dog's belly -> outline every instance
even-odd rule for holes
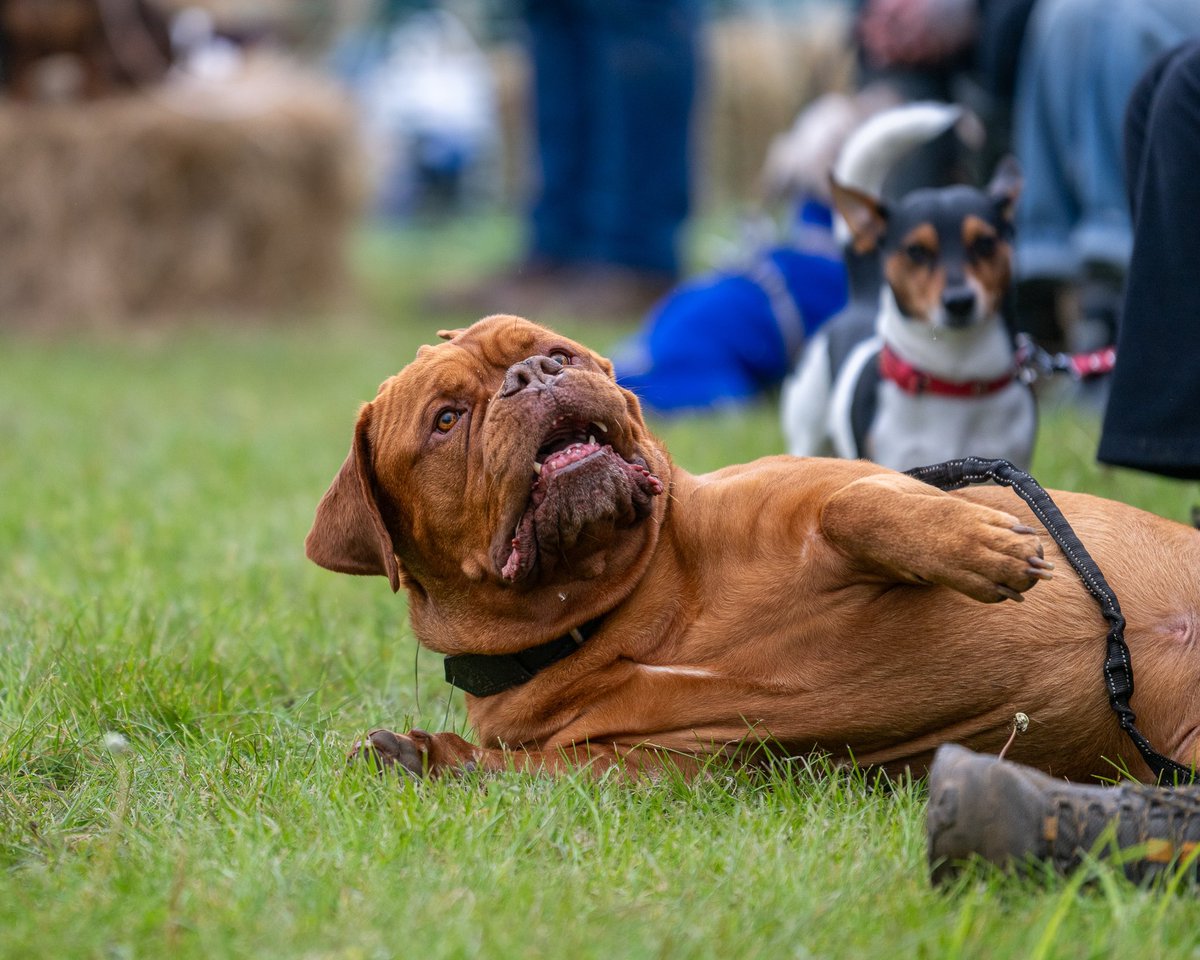
[[[728,752],[769,738],[795,756],[825,750],[837,758],[922,773],[940,743],[955,742],[995,753],[1005,743],[1016,711],[1030,715],[1031,727],[1011,747],[1010,756],[1074,780],[1114,772],[1114,762],[1145,776],[1140,758],[1111,713],[1102,676],[1107,623],[1063,556],[1047,541],[1047,556],[1058,564],[1054,579],[1036,586],[1022,603],[981,604],[946,588],[863,584],[833,591],[814,582],[809,564],[749,571],[706,605],[680,638],[648,655],[630,655],[611,669],[612,693],[589,703],[542,743],[557,747],[590,738],[690,752]],[[1186,762],[1194,761],[1200,723],[1200,533],[1129,508],[1080,495],[1055,496],[1114,588],[1125,612],[1137,689],[1133,702],[1140,727],[1158,749]],[[960,494],[1036,521],[1009,491],[985,487]],[[580,678],[592,692],[598,683]]]
[[[1054,578],[1026,593],[1024,602],[981,605],[945,589],[899,587],[860,597],[861,617],[850,607],[847,625],[813,660],[826,666],[813,672],[815,698],[804,706],[829,718],[818,743],[836,753],[839,742],[850,748],[858,762],[923,769],[938,743],[953,741],[996,752],[1008,737],[1016,711],[1030,715],[1031,728],[1014,743],[1010,755],[1073,779],[1115,772],[1114,762],[1145,776],[1145,767],[1111,711],[1102,675],[1107,624],[1064,556],[1047,540],[1047,556],[1057,564]],[[1123,506],[1080,495],[1054,494],[1115,591],[1125,614],[1136,687],[1132,703],[1141,730],[1159,750],[1187,764],[1200,758],[1200,532]],[[964,495],[1037,522],[1006,490],[971,490]],[[808,739],[803,723],[796,728],[798,745]]]
[[[1124,751],[1126,746],[1109,710],[1100,668],[1103,657],[1105,625],[1097,610],[1079,602],[1078,591],[1041,584],[1024,604],[980,605],[945,588],[902,587],[863,596],[860,603],[871,611],[838,637],[844,660],[841,670],[821,670],[797,726],[796,715],[776,717],[779,740],[802,748],[813,743],[837,756],[852,755],[859,764],[923,769],[936,746],[953,741],[995,753],[1005,741],[1018,710],[1032,717],[1032,727],[1013,754],[1036,757],[1039,766],[1062,776],[1079,777],[1101,770],[1102,757]],[[823,718],[814,728],[809,719],[815,712]]]
[[[880,383],[877,413],[869,433],[867,455],[876,462],[893,469],[904,470],[966,456],[1007,459],[1025,470],[1029,467],[1036,430],[1036,409],[1032,393],[1025,384],[1014,382],[996,394],[975,398],[957,398],[929,394],[909,395],[892,383]]]

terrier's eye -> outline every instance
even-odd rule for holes
[[[936,252],[929,247],[923,244],[910,244],[905,249],[905,254],[912,264],[919,266],[928,266],[934,262],[936,258]]]
[[[974,259],[987,259],[994,255],[996,251],[997,242],[995,237],[985,235],[981,235],[972,242],[969,248],[969,254]]]
[[[440,432],[445,433],[454,427],[461,417],[461,411],[448,408],[440,411],[435,420],[435,428]]]
[[[571,364],[572,360],[571,355],[562,350],[555,350],[548,355],[550,359],[564,366]]]

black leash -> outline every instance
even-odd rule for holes
[[[969,457],[909,470],[908,475],[944,490],[952,490],[989,480],[1010,488],[1026,502],[1064,554],[1089,591],[1098,601],[1103,615],[1109,625],[1104,673],[1111,707],[1118,717],[1119,722],[1159,781],[1171,784],[1195,783],[1198,772],[1158,753],[1135,725],[1136,716],[1130,706],[1134,685],[1130,654],[1124,638],[1125,621],[1115,594],[1087,550],[1049,495],[1031,476],[1007,461]]]

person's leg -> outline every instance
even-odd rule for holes
[[[577,0],[528,0],[526,17],[532,66],[533,113],[538,181],[530,216],[530,254],[533,261],[574,262],[584,254],[581,244],[584,228],[581,194],[590,163],[588,134],[591,124],[583,94],[588,78],[582,55],[589,41],[586,35],[588,25]]]
[[[1040,0],[1032,14],[1022,47],[1013,120],[1014,146],[1023,171],[1024,187],[1016,212],[1016,272],[1019,282],[1038,279],[1063,280],[1073,277],[1079,265],[1070,246],[1070,235],[1079,213],[1073,179],[1075,142],[1078,119],[1074,112],[1082,82],[1079,64],[1092,50],[1091,13],[1106,0]]]
[[[590,118],[588,171],[580,185],[584,216],[584,247],[589,260],[673,276],[678,271],[677,236],[689,210],[689,135],[697,72],[696,53],[699,12],[695,0],[594,0],[589,6],[588,50],[585,59],[590,74],[585,90],[585,107]]]
[[[1118,358],[1098,455],[1101,461],[1174,476],[1200,478],[1200,376],[1200,285],[1196,281],[1196,251],[1200,249],[1200,62],[1200,41],[1191,41],[1152,69],[1153,94],[1140,86],[1132,99],[1128,123],[1130,148],[1141,142],[1142,149],[1131,165],[1131,180],[1136,189],[1133,249],[1117,347]]]
[[[1073,178],[1077,118],[1074,109],[1082,79],[1077,61],[1088,56],[1091,39],[1089,8],[1101,0],[1037,0],[1027,24],[1020,53],[1012,112],[1012,142],[1023,172],[1023,191],[1015,212],[1016,326],[1049,350],[1065,349],[1067,332],[1058,309],[1062,293],[1077,274],[1080,265],[1071,246],[1071,232],[1079,213]]]
[[[1193,0],[1108,0],[1095,10],[1093,28],[1104,57],[1095,57],[1087,67],[1088,79],[1075,113],[1080,118],[1078,156],[1085,161],[1079,165],[1077,181],[1081,216],[1072,234],[1072,244],[1083,266],[1080,304],[1083,323],[1094,327],[1093,342],[1079,345],[1086,348],[1112,342],[1115,333],[1123,282],[1133,244],[1122,149],[1123,121],[1130,95],[1148,65],[1163,52],[1200,32],[1200,6]]]
[[[1031,281],[1067,281],[1078,287],[1080,322],[1072,327],[1067,343],[1076,350],[1095,348],[1113,340],[1132,240],[1122,165],[1121,128],[1125,104],[1141,72],[1158,52],[1183,39],[1189,30],[1200,30],[1200,7],[1191,0],[1040,0],[1033,14],[1022,57],[1016,113],[1018,151],[1025,173],[1025,189],[1017,213],[1017,275],[1027,299],[1048,293]]]
[[[1131,215],[1131,222],[1136,223],[1138,216],[1138,203],[1142,191],[1143,163],[1148,135],[1148,124],[1152,106],[1164,73],[1184,51],[1185,47],[1179,47],[1161,56],[1145,70],[1132,92],[1126,107],[1123,132],[1123,166],[1125,173],[1127,202]]]

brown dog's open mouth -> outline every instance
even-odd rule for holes
[[[663,484],[636,454],[627,460],[603,439],[607,431],[605,424],[560,417],[553,422],[531,465],[534,473],[527,504],[518,521],[500,571],[503,578],[513,583],[526,578],[539,562],[545,568],[576,547],[585,536],[603,542],[602,532],[630,525],[648,515],[651,498],[663,492]]]

